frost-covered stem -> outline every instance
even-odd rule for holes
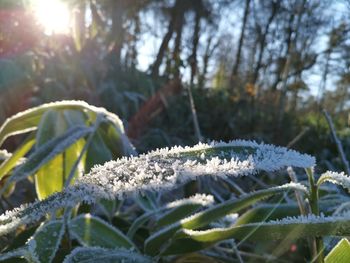
[[[90,145],[95,134],[97,130],[103,119],[103,115],[102,114],[98,114],[95,122],[93,131],[90,134],[83,148],[73,166],[67,179],[65,183],[65,188],[69,186],[71,181],[73,178],[76,170],[84,154],[87,150]]]
[[[244,262],[240,254],[240,252],[237,247],[236,242],[233,240],[231,240],[232,245],[233,249],[234,252],[239,262],[240,263],[244,263]]]
[[[343,150],[343,147],[340,140],[339,139],[336,134],[336,131],[331,117],[326,110],[323,110],[323,112],[325,116],[331,131],[332,136],[336,145],[340,156],[344,166],[345,171],[349,176],[350,174],[350,170],[348,161]]]
[[[305,215],[304,216],[307,214],[306,210],[306,206],[304,201],[299,191],[293,191],[295,192],[295,196],[298,204],[301,215]],[[288,167],[287,170],[287,171],[292,182],[297,183],[298,183],[298,180],[296,175],[292,167]]]
[[[307,172],[310,188],[309,200],[310,202],[311,212],[316,215],[319,216],[318,195],[318,187],[316,183],[314,177],[313,168],[306,168],[306,174]],[[323,256],[324,246],[322,237],[317,237],[315,238],[316,246],[316,251],[313,252],[313,257],[312,262],[323,263],[324,261],[324,254]]]

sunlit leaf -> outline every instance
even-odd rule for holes
[[[4,161],[0,166],[0,179],[4,177],[6,175],[18,164],[19,160],[27,154],[32,148],[35,143],[35,139],[33,135],[30,135],[17,149],[11,156],[11,157]]]
[[[342,238],[337,244],[329,253],[325,258],[325,263],[345,263],[349,262],[350,256],[350,243],[346,238]]]
[[[14,181],[22,180],[28,176],[36,173],[42,166],[46,164],[51,160],[64,151],[70,146],[80,139],[84,137],[88,134],[92,132],[91,128],[77,126],[71,129],[70,129],[61,136],[58,137],[49,141],[40,147],[28,157],[27,161],[22,165],[15,169],[13,173],[7,182],[8,184]],[[2,190],[3,192],[6,188],[6,185]]]
[[[122,140],[126,142],[132,148],[127,138],[124,133],[123,125],[121,121],[118,116],[112,113],[107,111],[103,108],[94,107],[84,102],[80,101],[59,101],[61,102],[56,102],[44,104],[19,113],[6,120],[4,124],[0,128],[0,145],[10,136],[36,130],[43,115],[43,114],[49,110],[77,110],[83,112],[88,116],[91,123],[93,123],[96,119],[98,114],[103,114],[109,121],[113,122],[115,126],[121,134]]]

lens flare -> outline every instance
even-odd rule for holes
[[[35,16],[39,24],[43,27],[45,34],[49,35],[56,34],[65,34],[69,33],[70,29],[70,24],[71,20],[70,15],[70,11],[67,5],[63,2],[59,0],[32,0],[32,8]]]

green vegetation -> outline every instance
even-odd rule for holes
[[[1,0],[0,9],[0,262],[150,262],[346,262],[349,253],[350,219],[350,172],[349,107],[350,45],[349,1],[306,0],[163,0],[23,0],[19,1]]]

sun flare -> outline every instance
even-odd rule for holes
[[[45,33],[49,35],[56,34],[67,34],[70,29],[70,12],[68,6],[63,2],[59,0],[33,0],[32,5],[33,11],[38,22],[43,28]]]

